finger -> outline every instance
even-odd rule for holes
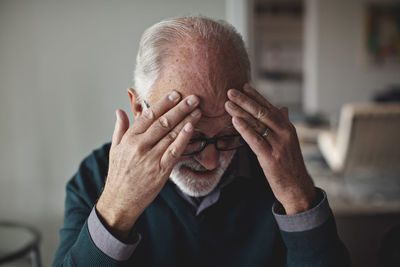
[[[279,111],[277,112],[271,110],[266,107],[261,105],[257,102],[245,94],[235,89],[230,89],[228,92],[228,98],[237,105],[241,107],[241,108],[249,113],[255,118],[263,123],[275,131],[278,131],[280,126],[281,120],[278,115],[279,115]]]
[[[228,113],[230,115],[233,117],[239,117],[245,121],[250,125],[250,127],[256,130],[256,132],[261,133],[265,130],[266,126],[258,120],[256,119],[250,114],[237,105],[231,101],[227,101],[225,104],[225,109]]]
[[[232,122],[235,128],[240,134],[253,151],[257,156],[259,156],[263,155],[263,153],[271,151],[271,147],[269,143],[260,135],[254,130],[242,119],[238,117],[232,117]]]
[[[284,144],[283,140],[281,140],[279,139],[279,135],[272,131],[269,131],[268,135],[264,137],[262,135],[261,137],[268,143],[270,144],[271,150],[275,150],[279,148]]]
[[[160,140],[159,141],[155,147],[154,146],[155,151],[162,151],[164,152],[170,144],[174,142],[179,134],[183,127],[189,123],[194,126],[195,126],[200,119],[201,117],[201,112],[198,108],[184,118],[180,123]]]
[[[193,125],[191,122],[187,122],[182,128],[179,133],[177,137],[172,144],[170,144],[168,148],[167,148],[160,161],[160,165],[162,169],[172,169],[172,168],[177,162],[187,145],[189,141],[193,134],[193,129],[194,131]]]
[[[190,113],[197,107],[200,101],[198,97],[194,95],[190,95],[183,100],[177,105],[157,119],[148,129],[143,137],[143,144],[151,145],[151,146],[155,144],[163,137],[168,133],[180,122]]]
[[[126,131],[128,130],[129,126],[129,119],[125,112],[122,110],[118,109],[117,111],[116,109],[116,117],[117,117],[113,134],[112,139],[112,147],[113,147],[119,144]]]
[[[280,129],[279,130],[285,129],[284,124],[283,126],[282,122],[288,122],[290,121],[289,116],[289,112],[287,107],[280,107],[282,108],[277,107],[272,104],[255,89],[248,84],[246,83],[243,88],[244,93],[260,104],[260,105],[265,106],[271,111],[268,115],[271,119],[272,120],[276,122]],[[284,118],[284,120],[281,119]],[[279,129],[274,129],[277,130]]]
[[[133,134],[139,134],[144,133],[153,122],[162,115],[173,107],[179,102],[181,96],[177,91],[172,91],[166,95],[161,98],[156,104],[148,108],[143,111],[141,116],[137,119],[131,128]]]
[[[284,107],[280,108],[281,111],[287,119],[288,121],[289,119],[289,111],[287,107]]]
[[[243,86],[243,92],[244,90],[245,94],[249,96],[261,105],[266,107],[271,110],[276,109],[276,107],[270,103],[267,99],[256,90],[247,83]]]

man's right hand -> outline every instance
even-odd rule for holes
[[[198,108],[199,100],[198,96],[191,95],[180,101],[181,95],[174,91],[161,99],[153,106],[144,111],[129,128],[129,118],[123,110],[117,110],[117,119],[113,135],[109,158],[109,165],[108,174],[103,192],[96,205],[97,212],[114,236],[122,240],[126,239],[135,222],[145,209],[155,198],[165,184],[174,166],[179,159],[193,133],[194,126],[202,115]]]

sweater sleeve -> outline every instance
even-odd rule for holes
[[[141,240],[141,235],[135,231],[131,231],[131,236],[127,239],[132,242],[126,243],[121,241],[112,235],[105,225],[102,222],[97,213],[95,208],[93,208],[89,216],[88,221],[88,228],[91,238],[96,246],[98,248],[104,253],[110,257],[118,261],[128,260]]]
[[[66,189],[66,194],[64,220],[64,225],[60,232],[60,242],[53,263],[53,267],[58,266],[121,266],[123,262],[115,260],[101,251],[93,241],[88,228],[88,218],[96,202],[102,191],[107,170],[107,160],[108,150],[106,145],[102,148],[95,151],[82,162],[77,172],[67,184]]]
[[[350,266],[350,258],[347,250],[338,236],[334,217],[329,205],[325,192],[320,189],[317,189],[322,197],[320,202],[316,206],[309,210],[298,214],[290,215],[285,215],[279,214],[279,203],[273,204],[273,213],[281,232],[281,235],[287,248],[287,267],[298,266],[309,267]]]
[[[118,266],[118,261],[117,261],[106,255],[96,246],[91,238],[88,228],[88,224],[87,219],[91,210],[80,195],[71,188],[71,182],[67,186],[67,192],[65,208],[64,226],[60,231],[60,241],[53,264],[53,267],[58,266]]]

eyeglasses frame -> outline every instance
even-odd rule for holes
[[[189,144],[191,143],[200,141],[201,143],[200,149],[196,151],[191,153],[183,153],[180,155],[185,156],[191,156],[196,155],[202,152],[208,145],[213,144],[214,144],[216,150],[219,151],[228,151],[235,150],[245,145],[245,141],[244,140],[241,136],[240,134],[232,134],[234,135],[229,135],[216,137],[210,138],[204,138],[198,137],[200,138],[194,138],[189,140]],[[236,137],[239,136],[242,142],[243,143],[238,146],[234,148],[228,149],[222,149],[217,147],[217,143],[219,139],[226,138]],[[146,102],[148,101],[143,100],[144,103],[147,109],[151,106]]]

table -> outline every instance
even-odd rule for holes
[[[39,232],[35,229],[31,227],[16,223],[12,222],[0,222],[0,264],[13,261],[29,256],[31,262],[31,266],[36,267],[40,267],[41,265],[39,249],[39,245],[41,237]]]
[[[332,172],[324,160],[316,145],[303,143],[301,146],[306,167],[316,186],[324,189],[328,197],[330,205],[335,215],[347,215],[400,213],[400,175],[396,174],[392,175],[388,175],[371,173],[345,174],[337,174]]]
[[[369,172],[345,173],[338,174],[333,172],[326,163],[317,145],[317,136],[322,132],[327,130],[328,126],[322,126],[312,127],[302,123],[295,123],[295,125],[298,135],[302,152],[306,167],[316,186],[325,190],[328,196],[330,205],[335,215],[358,215],[400,213],[400,174],[376,173]]]

